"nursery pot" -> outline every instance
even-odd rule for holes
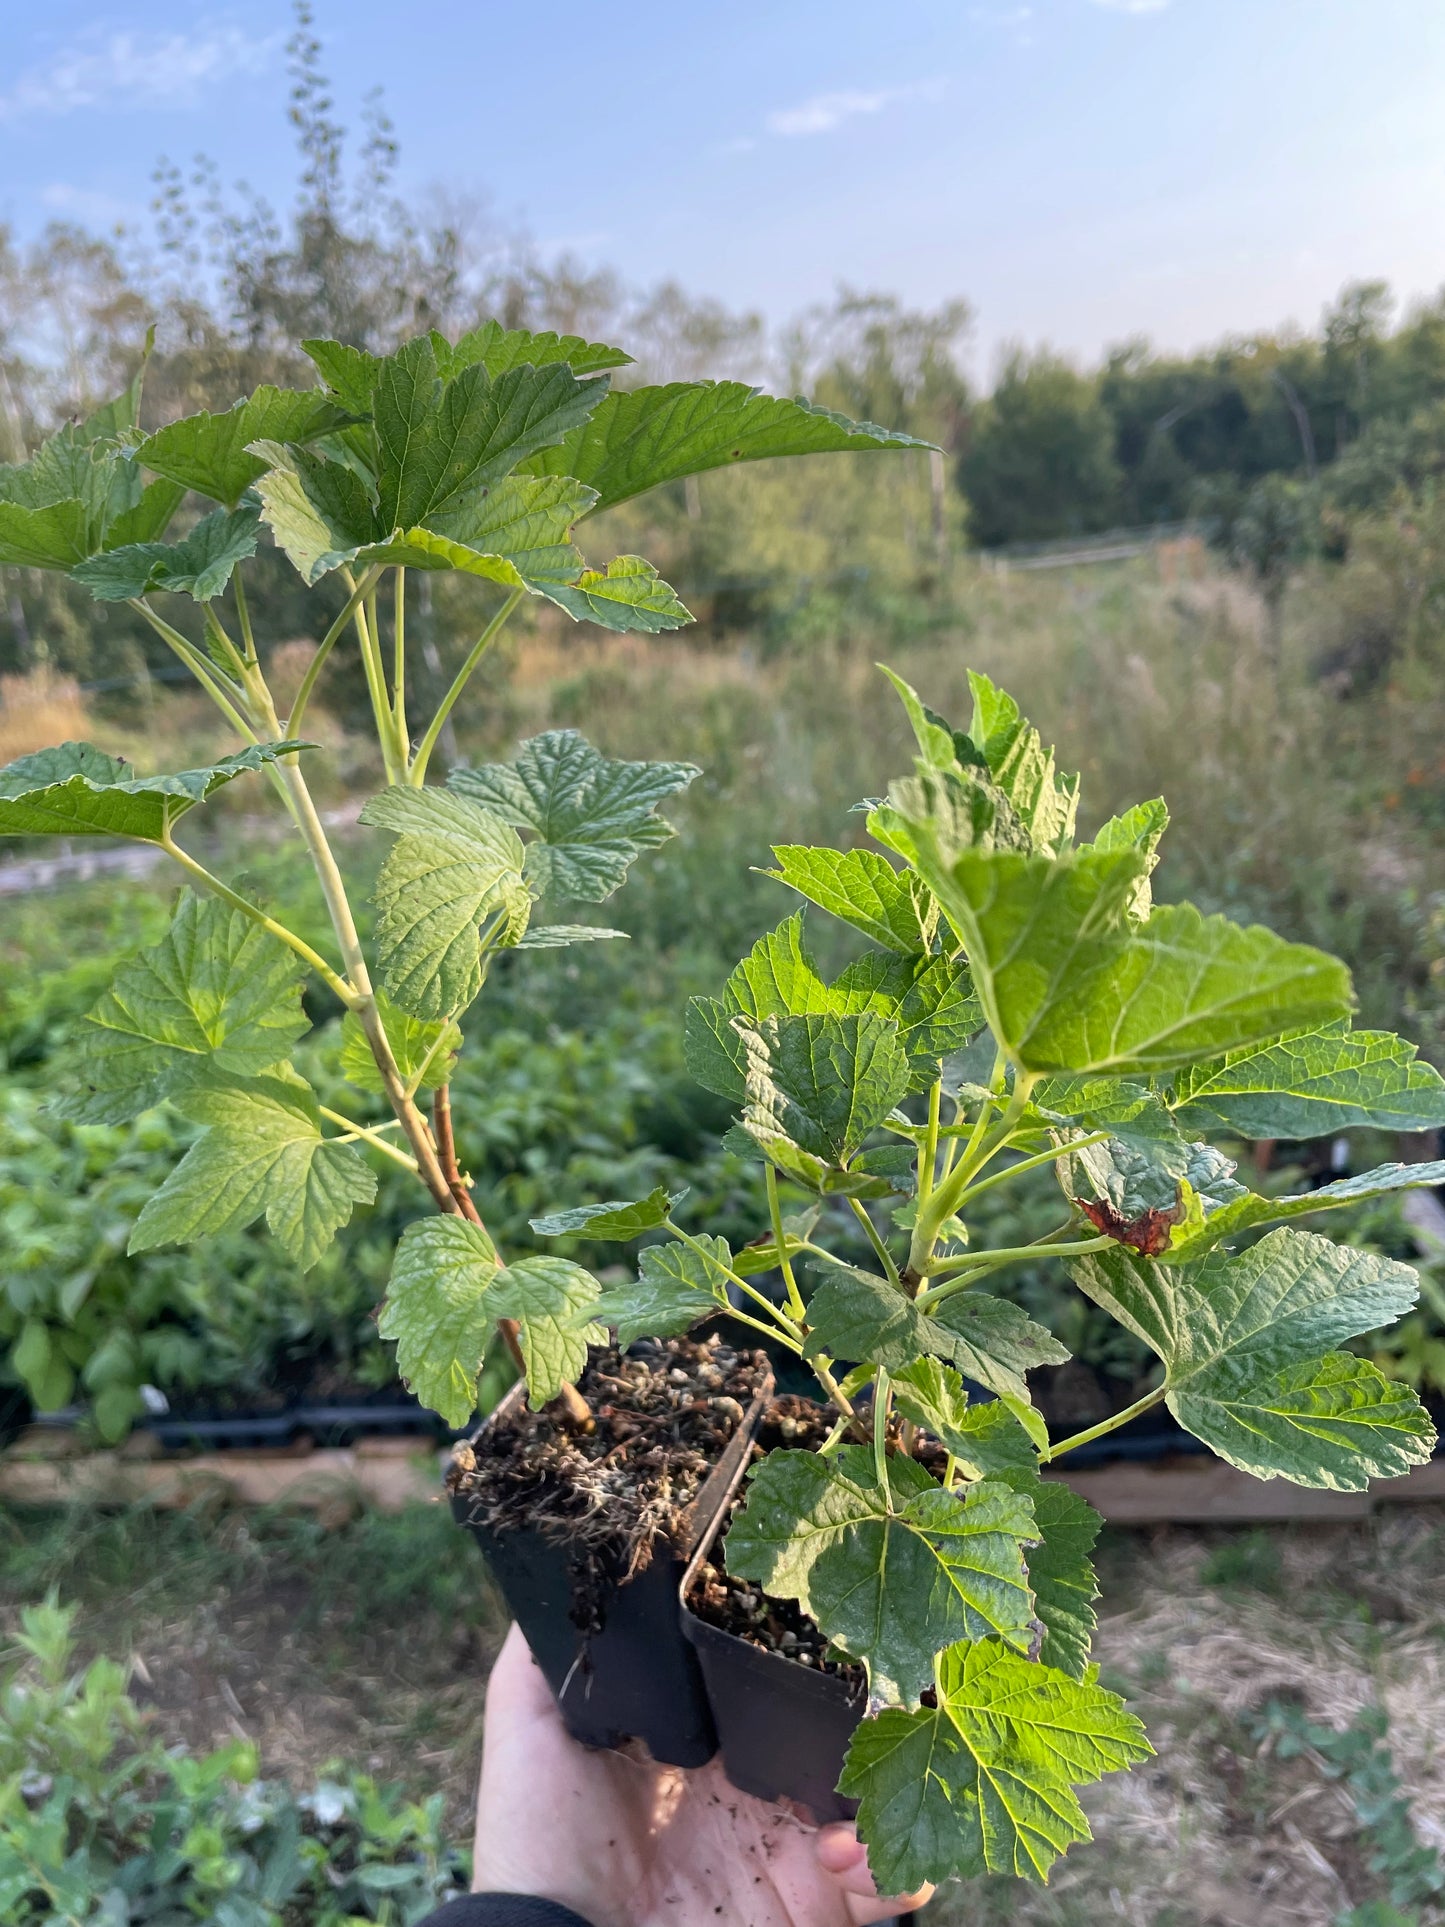
[[[699,1663],[679,1624],[678,1595],[682,1575],[695,1548],[735,1490],[747,1465],[754,1428],[772,1389],[770,1376],[763,1382],[685,1516],[682,1544],[657,1543],[649,1564],[631,1578],[613,1582],[594,1603],[594,1630],[583,1630],[573,1621],[574,1569],[567,1546],[524,1526],[497,1531],[473,1516],[476,1501],[463,1492],[452,1496],[453,1514],[474,1536],[554,1695],[569,1734],[592,1748],[617,1748],[629,1739],[642,1740],[655,1761],[682,1767],[702,1766],[716,1753],[718,1742]],[[475,1438],[513,1413],[526,1392],[519,1383],[499,1405]]]
[[[866,1711],[866,1688],[757,1646],[696,1616],[687,1604],[702,1568],[727,1524],[733,1493],[717,1511],[683,1574],[680,1591],[683,1630],[700,1662],[727,1778],[739,1791],[767,1800],[786,1798],[806,1806],[819,1824],[854,1818],[858,1803],[836,1792],[850,1738]]]

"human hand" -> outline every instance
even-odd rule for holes
[[[691,1772],[584,1748],[569,1736],[519,1628],[513,1624],[490,1679],[475,1842],[474,1889],[532,1895],[566,1904],[598,1927],[865,1927],[922,1905],[932,1890],[891,1900],[879,1898],[852,1825],[807,1828],[788,1811],[732,1789],[718,1760]]]

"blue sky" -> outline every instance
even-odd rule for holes
[[[379,81],[403,147],[403,186],[485,193],[498,218],[644,284],[667,276],[780,321],[845,280],[929,305],[962,293],[977,309],[976,362],[983,369],[1005,339],[1047,340],[1085,358],[1134,331],[1177,348],[1294,319],[1309,324],[1347,278],[1384,276],[1409,297],[1445,282],[1445,7],[1437,0],[950,0],[555,1],[533,9],[481,0],[382,5],[379,0],[315,0],[339,108],[349,118]],[[287,0],[252,0],[243,7],[55,0],[38,9],[3,0],[6,58],[0,74],[0,219],[26,235],[51,218],[143,224],[157,154],[185,161],[198,150],[284,204],[295,172],[284,114]]]

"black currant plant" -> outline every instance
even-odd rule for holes
[[[725,1310],[810,1365],[837,1421],[818,1451],[774,1450],[758,1466],[725,1543],[728,1570],[807,1610],[837,1650],[866,1666],[871,1696],[842,1775],[883,1891],[992,1870],[1038,1878],[1088,1829],[1074,1789],[1149,1755],[1143,1729],[1090,1667],[1098,1515],[1045,1468],[1160,1402],[1223,1459],[1257,1477],[1350,1491],[1427,1459],[1434,1431],[1415,1394],[1342,1345],[1403,1315],[1417,1297],[1411,1268],[1288,1226],[1290,1220],[1445,1177],[1445,1164],[1389,1165],[1302,1195],[1258,1196],[1205,1134],[1304,1138],[1360,1127],[1419,1130],[1445,1123],[1445,1081],[1396,1036],[1352,1030],[1349,971],[1324,953],[1183,905],[1153,906],[1150,879],[1168,817],[1162,801],[1140,804],[1076,846],[1077,778],[1063,776],[1013,700],[977,675],[969,732],[956,732],[893,676],[918,740],[915,772],[863,809],[876,849],[777,848],[774,877],[869,940],[870,948],[829,983],[808,953],[801,910],[759,941],[716,998],[689,1005],[685,1045],[697,1080],[740,1106],[731,1145],[764,1163],[771,1224],[743,1250],[679,1228],[667,1193],[538,1220],[538,1231],[625,1239],[655,1227],[671,1237],[643,1248],[638,1277],[590,1306],[621,1338],[668,1335]],[[1159,1358],[1155,1389],[1105,1422],[1055,1441],[1031,1400],[1027,1371],[1069,1357],[1053,1335],[989,1285],[1011,1266],[1048,1257]],[[979,1249],[969,1241],[969,1208],[990,1189],[1051,1163],[1061,1187],[1059,1226],[1025,1249]],[[826,1229],[857,1222],[874,1257],[869,1269],[834,1255]],[[807,1200],[785,1214],[780,1186]]]
[[[922,447],[914,439],[728,381],[611,389],[626,353],[576,337],[509,331],[490,321],[454,344],[432,332],[384,358],[331,340],[303,343],[320,376],[310,389],[259,388],[223,414],[199,413],[145,434],[139,427],[142,376],[97,415],[62,428],[24,464],[0,468],[0,565],[65,571],[99,600],[129,603],[186,666],[237,735],[237,752],[206,768],[149,776],[85,743],[46,749],[0,770],[0,835],[109,836],[158,844],[200,890],[182,892],[166,939],[121,969],[83,1027],[79,1090],[60,1105],[75,1119],[115,1123],[165,1099],[201,1128],[195,1143],[135,1222],[131,1250],[189,1241],[265,1219],[286,1252],[310,1266],[376,1188],[368,1151],[414,1171],[442,1215],[404,1238],[381,1328],[420,1396],[457,1424],[473,1413],[481,1355],[498,1325],[535,1397],[586,1413],[571,1383],[594,1336],[597,1284],[573,1262],[547,1255],[506,1264],[485,1231],[453,1151],[448,1086],[466,1012],[498,951],[572,944],[618,934],[592,926],[531,925],[541,896],[600,903],[620,886],[634,857],[673,834],[656,809],[697,774],[687,764],[611,762],[570,730],[534,738],[512,764],[452,770],[446,788],[425,784],[440,734],[470,677],[523,597],[538,596],[612,631],[664,632],[691,620],[673,589],[637,556],[589,569],[572,538],[584,518],[660,484],[740,461],[817,452]],[[361,818],[393,839],[377,883],[374,955],[369,956],[303,769],[305,713],[331,652],[354,631],[387,784]],[[251,895],[213,875],[177,838],[184,816],[245,773],[264,773],[309,855],[331,921],[336,953],[325,958]],[[311,587],[335,575],[346,593],[282,719],[244,590],[251,559],[267,534]],[[408,685],[407,584],[414,571],[457,570],[497,586],[498,606],[424,726]],[[345,1066],[354,1085],[386,1094],[393,1120],[375,1128],[324,1106],[287,1058],[306,1024],[300,991],[317,976],[344,1006]],[[207,507],[176,541],[164,537],[196,497]]]

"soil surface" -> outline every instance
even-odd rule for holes
[[[745,1489],[736,1497],[723,1521],[709,1559],[701,1564],[687,1603],[697,1617],[752,1644],[844,1681],[861,1696],[867,1690],[865,1669],[834,1650],[814,1622],[796,1602],[772,1599],[757,1585],[726,1573],[723,1538],[732,1514],[745,1499]],[[755,1461],[776,1448],[815,1449],[829,1436],[836,1415],[827,1407],[801,1396],[785,1395],[768,1402],[751,1451]]]
[[[621,1584],[647,1567],[659,1543],[684,1551],[688,1543],[689,1510],[769,1374],[765,1353],[735,1349],[715,1334],[703,1340],[639,1341],[624,1354],[615,1347],[593,1348],[578,1387],[595,1415],[590,1430],[573,1430],[549,1408],[538,1412],[521,1403],[456,1450],[446,1481],[452,1494],[467,1501],[469,1520],[492,1531],[535,1530],[573,1550],[579,1599],[590,1583]]]

